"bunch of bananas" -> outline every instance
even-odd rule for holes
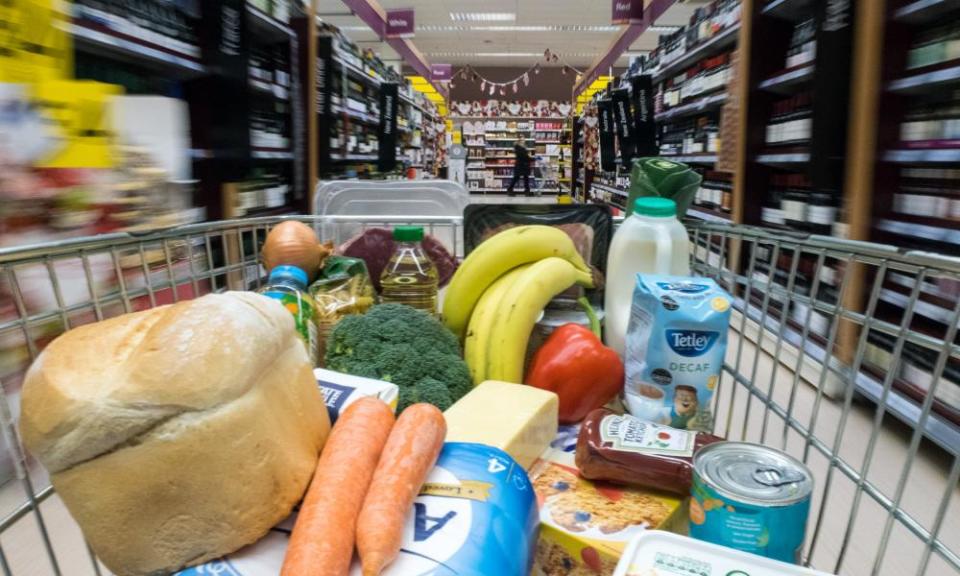
[[[522,384],[525,356],[529,338],[541,312],[551,299],[574,284],[590,288],[593,284],[590,268],[582,259],[569,236],[561,230],[550,226],[532,225],[512,228],[496,234],[475,248],[457,270],[446,291],[443,308],[443,321],[464,343],[464,356],[475,384],[490,379]]]

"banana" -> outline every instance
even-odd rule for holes
[[[555,227],[539,225],[513,227],[495,235],[483,242],[472,251],[457,270],[446,290],[443,307],[443,321],[452,332],[462,339],[469,323],[471,315],[479,299],[491,284],[511,269],[549,257],[557,257],[568,261],[577,269],[589,274],[590,269],[576,250],[573,242],[566,233]]]
[[[530,265],[522,265],[508,272],[495,281],[483,294],[477,303],[471,316],[464,343],[464,357],[470,371],[474,386],[486,380],[486,362],[487,346],[497,311],[503,297],[516,280]]]
[[[568,261],[558,257],[548,257],[530,266],[520,274],[503,296],[497,308],[492,330],[487,343],[485,378],[522,384],[525,358],[529,338],[540,313],[552,298],[576,283],[586,287],[593,287],[591,274],[578,269]]]

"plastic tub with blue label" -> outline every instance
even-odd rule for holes
[[[525,470],[504,451],[486,445],[467,443],[446,443],[435,466],[407,518],[402,549],[399,558],[383,572],[381,576],[527,576],[531,571],[538,534],[539,518],[534,490]],[[180,572],[177,576],[198,576],[212,574],[223,576],[276,576],[280,571],[294,518],[290,518],[257,543],[226,558]],[[362,572],[356,560],[350,574],[359,576]]]

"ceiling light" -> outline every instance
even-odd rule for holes
[[[567,26],[562,26],[562,31],[587,32],[612,32],[620,30],[620,26],[614,25],[571,25]]]
[[[654,25],[647,28],[648,31],[656,33],[669,34],[679,31],[683,27],[679,26],[659,25]]]
[[[516,21],[516,14],[508,12],[450,12],[450,20],[462,22],[495,22]]]
[[[436,52],[430,53],[427,56],[436,57],[459,58],[466,57],[539,57],[543,55],[538,52],[482,52],[478,53],[464,52]]]
[[[542,54],[535,52],[485,52],[483,53],[476,53],[476,56],[481,57],[538,57]]]
[[[467,28],[463,26],[453,25],[425,25],[419,26],[418,24],[415,31],[422,32],[462,32],[467,30]]]
[[[344,31],[372,31],[368,26],[364,25],[347,25],[345,26],[338,26],[339,30]]]
[[[575,25],[496,25],[482,26],[470,26],[469,31],[494,32],[610,32],[619,30],[619,26],[597,26]]]
[[[485,57],[489,58],[504,57],[542,57],[542,53],[536,52],[481,52],[477,53],[465,52],[431,52],[426,55],[430,57],[451,58]],[[566,58],[592,58],[598,55],[593,53],[569,53],[560,55]]]
[[[468,29],[472,31],[493,32],[543,32],[554,31],[556,27],[531,25],[494,25],[492,26],[472,26]]]

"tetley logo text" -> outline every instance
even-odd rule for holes
[[[671,349],[678,354],[685,357],[693,357],[702,355],[708,351],[718,339],[719,333],[715,332],[688,330],[666,330],[666,339]]]

